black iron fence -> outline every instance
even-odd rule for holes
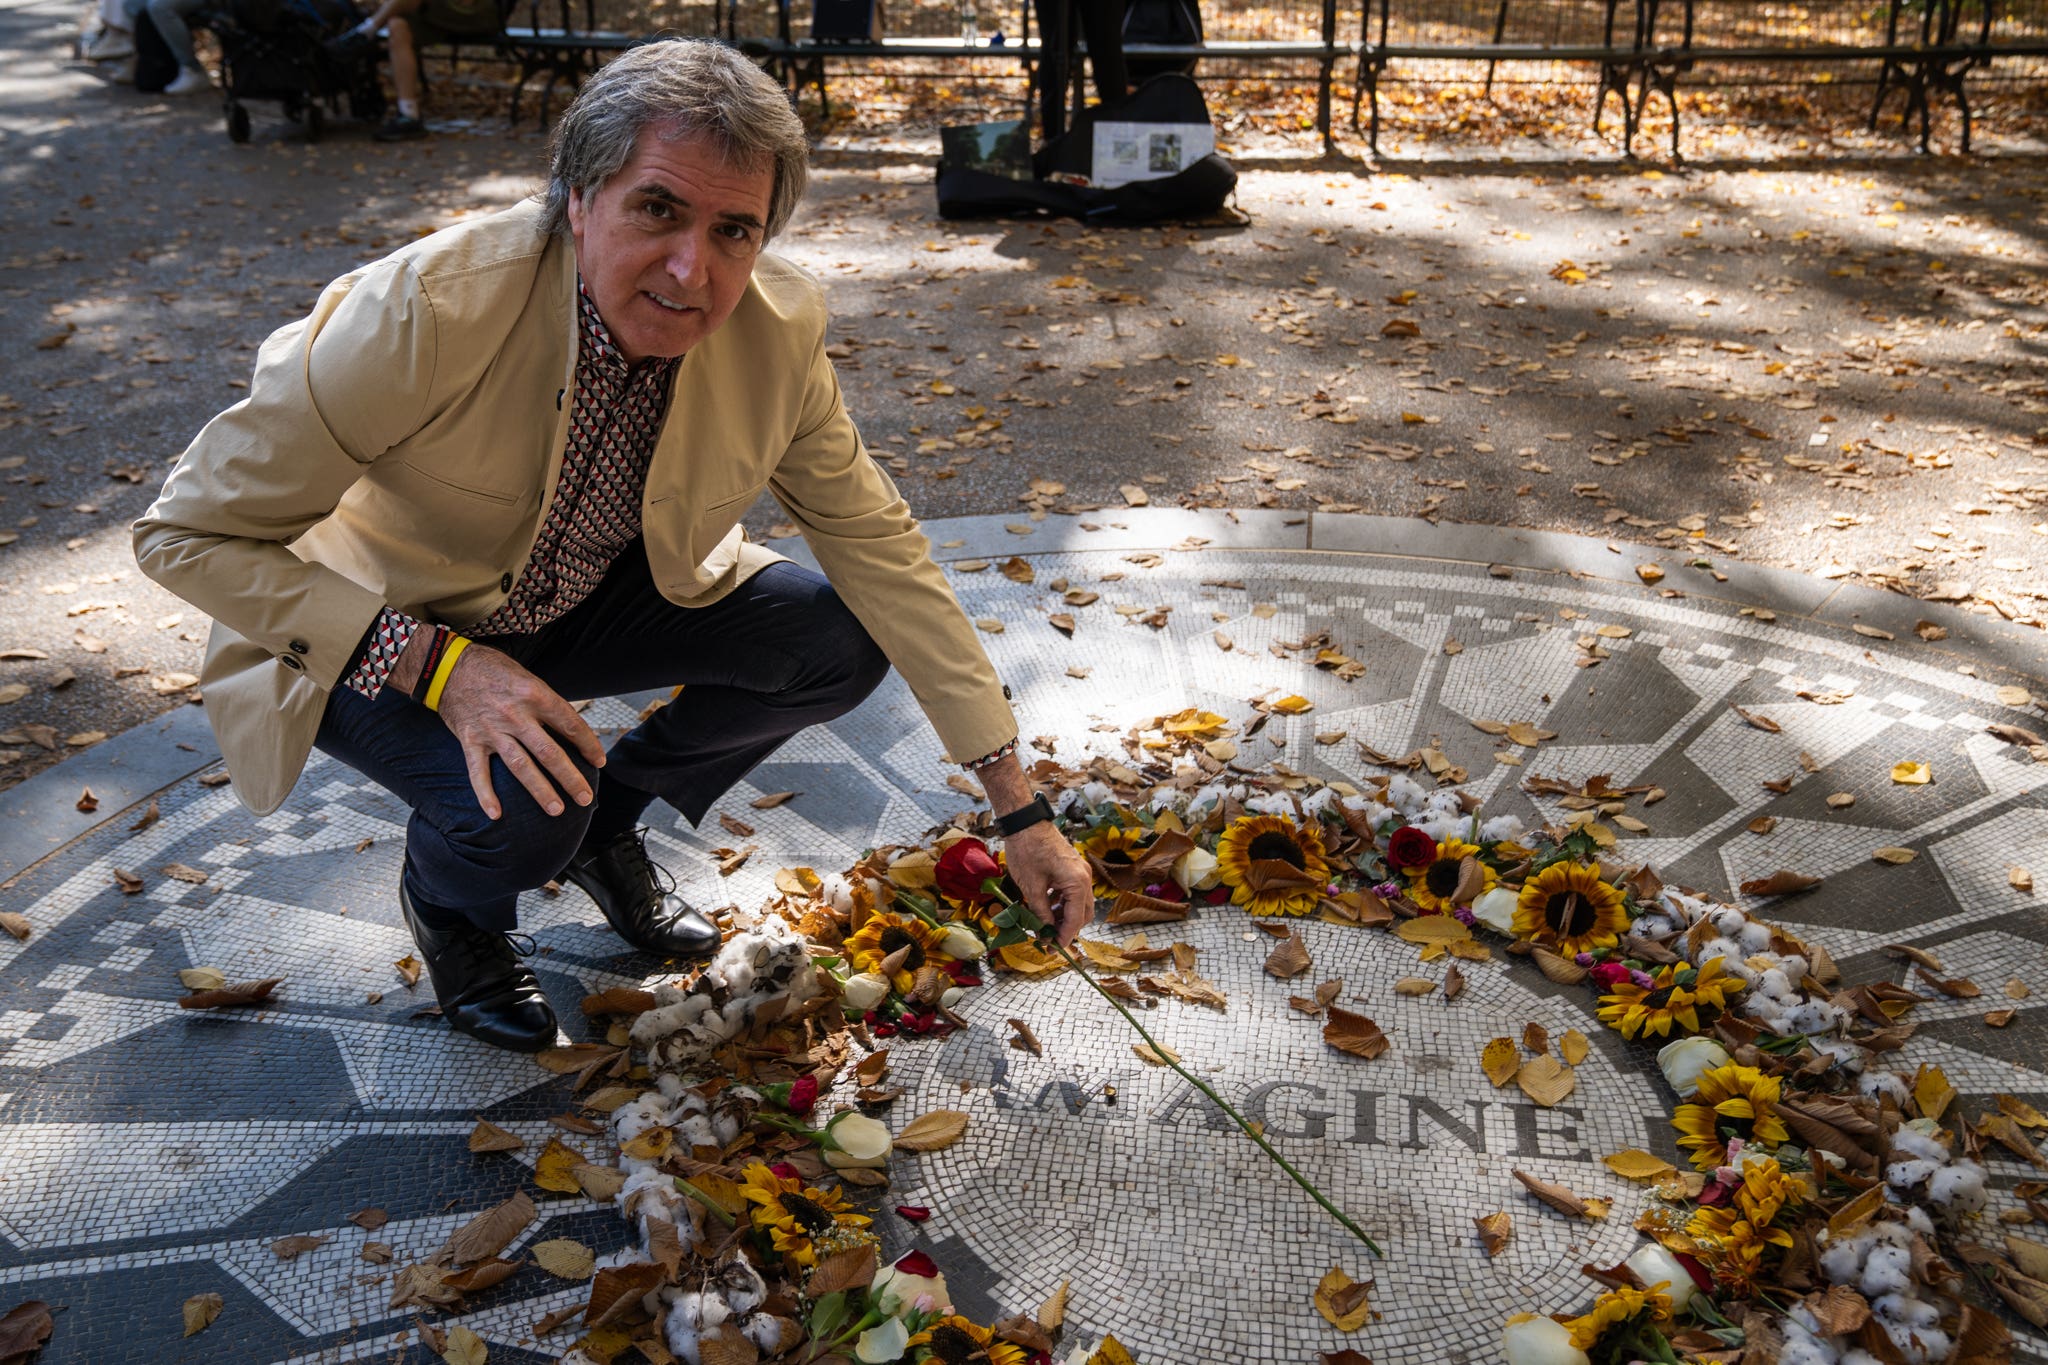
[[[1680,89],[1806,83],[1868,86],[1871,125],[1890,108],[1918,124],[1922,150],[1928,149],[1934,106],[1944,102],[1956,109],[1964,151],[1970,139],[1969,81],[2048,79],[2048,0],[1374,0],[1342,7],[1334,0],[1276,0],[1268,4],[1214,3],[1204,8],[1201,44],[1129,43],[1134,60],[1195,60],[1199,78],[1278,80],[1314,94],[1317,129],[1329,148],[1335,108],[1348,88],[1351,122],[1377,149],[1386,87],[1405,82],[1470,83],[1490,96],[1496,83],[1590,84],[1596,125],[1618,113],[1631,156],[1648,104],[1660,94],[1671,111],[1672,150],[1678,153]],[[1010,74],[1035,82],[1040,56],[1028,0],[878,0],[873,27],[853,37],[831,36],[813,23],[816,0],[519,0],[531,22],[510,33],[523,84],[537,74],[573,81],[608,52],[659,35],[716,36],[735,42],[796,88],[813,87],[826,102],[833,74],[884,69],[911,75]]]

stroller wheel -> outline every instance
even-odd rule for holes
[[[323,136],[325,129],[325,111],[317,100],[307,102],[304,114],[304,126],[308,142],[318,142]]]
[[[249,142],[251,134],[251,120],[247,108],[238,102],[229,103],[227,111],[227,131],[231,141],[238,144]]]

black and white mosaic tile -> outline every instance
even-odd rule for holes
[[[2003,1031],[1983,1026],[1983,1001],[1937,1000],[1903,1061],[1940,1063],[1970,1102],[2002,1090],[2048,1106],[2048,895],[2013,891],[2006,868],[2028,862],[2048,885],[2048,799],[2027,752],[1990,737],[1987,723],[2040,724],[2000,706],[1993,686],[1887,644],[1791,618],[1762,622],[1730,605],[1541,573],[1493,579],[1482,564],[1217,545],[1148,562],[1072,547],[1031,556],[1036,583],[954,570],[968,615],[1004,625],[984,637],[1042,754],[1113,753],[1126,726],[1194,704],[1243,720],[1248,697],[1300,692],[1316,709],[1270,723],[1241,759],[1354,782],[1375,772],[1352,741],[1392,754],[1436,743],[1498,814],[1559,815],[1519,786],[1532,773],[1666,787],[1621,853],[1715,896],[1782,865],[1827,877],[1821,889],[1762,909],[1830,950],[1851,979],[1905,978],[1884,944],[1923,943],[2019,1014]],[[399,1265],[526,1180],[566,1084],[445,1030],[391,969],[410,949],[394,904],[405,811],[346,768],[317,759],[284,809],[256,819],[227,791],[185,782],[161,794],[162,820],[138,832],[115,820],[24,876],[6,895],[36,930],[0,946],[0,1285],[65,1307],[45,1362],[429,1360],[362,1244],[391,1242]],[[1493,1360],[1503,1316],[1583,1302],[1579,1266],[1626,1255],[1643,1194],[1597,1161],[1630,1145],[1674,1157],[1650,1051],[1626,1045],[1523,963],[1462,964],[1471,984],[1459,1001],[1394,995],[1397,977],[1442,974],[1389,936],[1304,924],[1318,979],[1337,975],[1394,1042],[1374,1063],[1331,1052],[1259,967],[1271,943],[1234,912],[1210,910],[1152,936],[1189,941],[1231,1002],[1225,1014],[1168,1002],[1146,1020],[1388,1247],[1377,1266],[1173,1073],[1139,1063],[1126,1029],[1075,980],[996,980],[969,1000],[970,1030],[896,1048],[902,1113],[965,1108],[974,1123],[954,1149],[901,1161],[892,1198],[937,1211],[909,1240],[933,1248],[966,1312],[1026,1311],[1066,1278],[1081,1339],[1112,1331],[1144,1361],[1296,1362],[1350,1343],[1381,1364]],[[756,854],[728,879],[703,855],[733,838],[666,817],[654,842],[699,904],[757,903],[782,865],[839,869],[875,843],[913,838],[963,805],[912,698],[893,678],[860,713],[796,739],[723,803],[755,827]],[[545,984],[573,1029],[580,994],[645,974],[574,890],[522,902]],[[1547,1111],[1485,1081],[1479,1048],[1532,1022],[1592,1038],[1575,1097]],[[529,1268],[480,1298],[467,1320],[501,1361],[550,1359],[531,1324],[582,1293]],[[272,1008],[206,1018],[179,1010],[177,969],[202,964],[239,978],[285,976]],[[1309,1290],[1338,1262],[1376,1280],[1380,1321],[1346,1342],[1315,1315]],[[528,1241],[572,1235],[604,1252],[623,1242],[624,1224],[584,1201],[545,1196]],[[1616,1201],[1604,1222],[1564,1224],[1519,1193],[1514,1167]],[[1349,684],[1268,649],[1322,631],[1368,670]],[[1510,766],[1477,719],[1530,720],[1560,736]],[[476,1158],[462,1140],[478,1115],[528,1137],[528,1152]],[[228,1305],[206,1334],[182,1340],[179,1304],[211,1289]],[[1491,1261],[1473,1238],[1472,1217],[1512,1211],[1515,1239]],[[1580,669],[1580,639],[1602,624],[1629,628],[1598,668]],[[1888,774],[1901,758],[1932,764],[1931,786],[1896,787]],[[1043,1058],[1006,1046],[1010,1015],[1031,1019]],[[331,1240],[288,1262],[268,1244],[295,1232]],[[1057,606],[1056,578],[1102,595],[1086,609]],[[375,1235],[346,1221],[366,1205],[392,1217]],[[1880,845],[1919,853],[1902,868],[1871,861]],[[1163,630],[1116,612],[1171,607]],[[601,727],[631,723],[623,703],[597,705]],[[200,886],[161,875],[174,862],[208,873]],[[148,889],[124,896],[113,869],[141,873]],[[1077,616],[1071,640],[1045,624],[1053,609]],[[770,811],[746,803],[778,790],[802,794]],[[1731,705],[1774,719],[1776,734],[1745,724]],[[1996,988],[2015,977],[2035,993],[2009,1002]],[[1746,829],[1766,812],[1780,821],[1767,838]]]

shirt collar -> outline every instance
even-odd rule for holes
[[[623,381],[636,375],[661,377],[674,370],[681,357],[650,358],[635,365],[628,362],[612,337],[579,274],[577,285],[578,296],[580,349],[582,363],[595,369],[599,374],[614,381]]]

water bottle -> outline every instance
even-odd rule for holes
[[[972,46],[979,44],[978,24],[974,0],[962,0],[960,11],[961,27],[961,37],[963,45]]]

